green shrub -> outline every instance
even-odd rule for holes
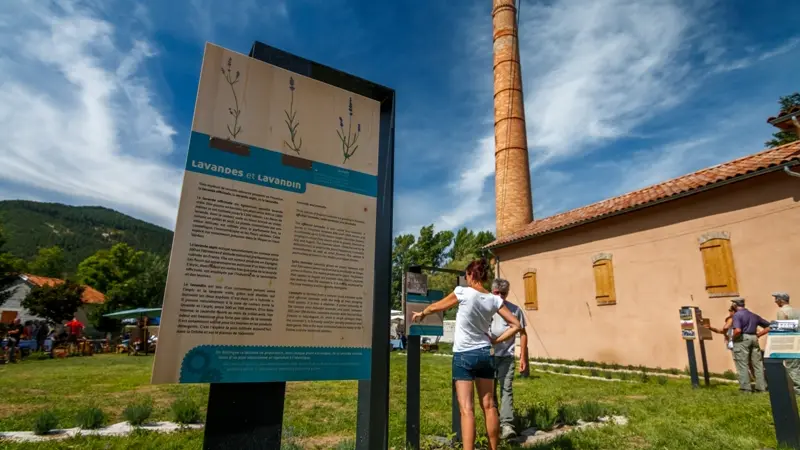
[[[735,380],[738,378],[736,373],[730,370],[726,370],[723,374],[724,379]]]
[[[617,363],[613,363],[612,365],[611,363],[611,368],[615,370],[619,370],[621,367],[621,365]]]
[[[575,365],[582,367],[586,366],[587,364],[587,362],[583,359],[582,358],[575,361]]]
[[[593,377],[598,377],[600,373],[598,369],[594,369],[594,368],[590,370],[590,375]]]
[[[76,425],[83,429],[97,429],[103,426],[105,422],[105,415],[103,411],[96,407],[89,407],[79,411],[76,417]]]
[[[569,374],[571,373],[571,369],[568,367],[564,367],[564,372],[562,373]]]
[[[620,379],[625,381],[630,380],[631,376],[632,375],[628,372],[621,372],[620,375]]]
[[[534,425],[538,430],[549,431],[553,429],[558,419],[558,411],[551,404],[541,403],[536,405],[533,412],[533,419]]]
[[[558,418],[560,422],[566,425],[575,425],[581,417],[581,411],[579,406],[570,404],[561,404],[558,409]]]
[[[133,426],[140,426],[146,422],[150,417],[153,411],[152,400],[148,397],[126,407],[121,416]]]
[[[605,410],[603,406],[597,402],[591,401],[586,401],[580,404],[580,413],[581,419],[587,422],[592,422],[597,421],[598,418],[605,415]]]
[[[606,379],[612,379],[613,377],[613,376],[612,372],[604,372],[603,375]]]
[[[657,377],[657,380],[658,384],[663,385],[667,384],[668,380],[668,377],[661,375]]]
[[[680,372],[679,369],[675,368],[671,368],[670,370],[669,368],[669,373],[673,375],[677,375],[681,373]]]
[[[639,376],[642,383],[648,383],[650,378],[650,377],[647,372],[643,371],[642,371]]]
[[[602,369],[606,369],[608,368],[608,364],[604,362],[600,362],[598,365],[598,367]]]
[[[200,408],[191,398],[186,397],[175,400],[171,406],[172,417],[175,422],[181,424],[192,424],[201,422],[201,413]]]
[[[49,410],[46,410],[41,412],[37,415],[34,423],[33,430],[34,434],[39,435],[43,435],[47,434],[58,427],[59,424],[59,420],[55,413]]]

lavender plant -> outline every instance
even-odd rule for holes
[[[226,126],[229,133],[229,139],[236,139],[237,135],[242,131],[242,127],[238,125],[238,121],[241,111],[238,104],[238,98],[235,91],[234,86],[239,80],[240,76],[240,72],[238,70],[233,73],[231,68],[232,64],[232,58],[229,57],[227,64],[227,69],[224,67],[221,68],[222,73],[229,85],[230,85],[234,100],[234,108],[228,108],[230,116],[233,116],[233,128],[230,124]]]
[[[290,108],[289,111],[284,110],[287,118],[285,121],[290,133],[291,144],[284,140],[284,144],[299,155],[302,145],[302,138],[299,138],[299,142],[295,142],[297,135],[297,129],[299,125],[299,122],[295,122],[297,111],[293,111],[293,96],[295,89],[293,77],[290,77],[289,82],[289,88],[291,92]]]
[[[336,130],[339,137],[342,143],[342,152],[344,157],[343,164],[355,153],[358,147],[356,143],[361,130],[360,123],[357,123],[357,130],[353,135],[352,130],[352,121],[353,111],[352,98],[350,98],[348,108],[349,114],[347,135],[344,134],[344,125],[342,117],[340,115],[339,120],[340,128]]]

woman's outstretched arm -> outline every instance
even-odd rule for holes
[[[446,297],[428,306],[421,312],[413,313],[412,318],[412,322],[419,322],[426,316],[450,309],[459,303],[454,291]]]

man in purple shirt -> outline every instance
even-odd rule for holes
[[[741,391],[746,392],[751,392],[749,367],[751,363],[756,380],[755,389],[759,392],[765,392],[767,387],[764,374],[762,353],[757,338],[769,329],[769,322],[745,308],[745,302],[743,298],[736,298],[732,300],[737,310],[733,317],[733,354]],[[763,332],[759,333],[758,327],[763,327]]]

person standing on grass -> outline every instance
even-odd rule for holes
[[[757,392],[765,392],[767,388],[763,365],[763,356],[757,339],[768,332],[769,322],[745,308],[745,300],[740,297],[732,301],[736,308],[736,312],[733,317],[733,340],[734,344],[733,353],[741,392],[752,392],[749,368],[751,363],[755,378],[755,388]],[[761,327],[762,331],[757,330]]]
[[[715,333],[722,334],[724,337],[724,341],[727,349],[733,351],[733,342],[732,338],[733,330],[733,318],[736,311],[736,306],[733,304],[731,304],[728,315],[725,319],[724,325],[721,329],[708,325],[704,325],[706,328]]]
[[[777,320],[800,320],[800,312],[789,304],[790,297],[788,293],[784,292],[775,292],[772,295],[778,308],[777,316]],[[800,360],[796,359],[788,359],[783,362],[793,383],[796,394],[800,394]]]
[[[7,360],[12,363],[16,363],[16,351],[18,347],[19,343],[22,338],[24,332],[24,328],[19,318],[15,318],[7,332],[8,350],[8,355]]]
[[[47,321],[43,320],[39,322],[39,326],[36,331],[36,335],[35,338],[37,342],[37,351],[44,351],[45,343],[50,331]]]
[[[494,406],[498,406],[498,397],[500,400],[499,416],[501,427],[501,439],[507,439],[517,436],[513,426],[514,415],[513,402],[513,383],[515,372],[515,338],[494,345],[494,357],[496,370]],[[520,323],[520,373],[524,373],[527,369],[528,361],[528,350],[527,335],[525,329],[526,325],[524,312],[516,305],[507,301],[510,285],[507,280],[496,278],[492,284],[492,293],[502,298],[506,307]],[[495,314],[492,319],[491,332],[492,337],[500,337],[510,326],[499,314]],[[498,396],[498,387],[502,396]]]
[[[494,401],[495,364],[491,351],[492,346],[513,338],[521,328],[519,321],[506,306],[501,298],[487,291],[482,285],[488,280],[489,264],[484,258],[470,262],[466,269],[466,276],[468,287],[456,287],[453,293],[441,300],[428,306],[421,312],[413,314],[412,321],[419,322],[426,316],[458,306],[454,336],[452,369],[461,417],[462,442],[464,450],[474,450],[475,440],[474,391],[477,387],[480,404],[484,414],[490,450],[496,450],[499,444],[500,428],[498,413]],[[509,325],[508,329],[495,339],[489,334],[492,318],[497,312]]]
[[[64,326],[68,329],[68,346],[71,346],[73,343],[76,347],[76,352],[78,347],[78,341],[81,336],[84,326],[76,317],[72,317],[74,318]]]

